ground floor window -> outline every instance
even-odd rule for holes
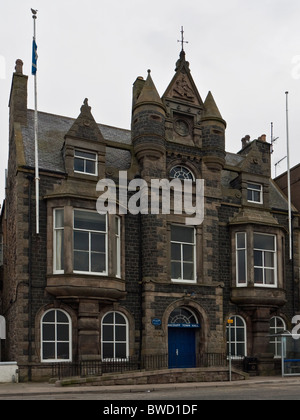
[[[231,356],[236,358],[243,357],[247,356],[246,335],[246,326],[245,322],[243,318],[239,316],[233,316],[230,318],[233,322],[232,324],[228,324],[226,328],[227,338],[227,354],[229,354],[229,348],[231,348]],[[230,335],[229,333],[230,330]]]
[[[51,309],[44,314],[41,321],[41,357],[42,361],[52,362],[63,361],[71,361],[72,358],[71,353],[71,321],[69,315],[64,311],[56,309]]]
[[[128,356],[128,322],[125,316],[118,312],[109,312],[103,317],[102,324],[102,359],[126,359]]]
[[[271,336],[270,341],[271,351],[274,353],[274,357],[278,358],[281,357],[281,353],[282,337],[277,337],[273,336],[282,333],[286,330],[286,325],[283,319],[279,317],[273,317],[270,322],[270,336]]]

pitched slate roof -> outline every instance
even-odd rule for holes
[[[39,165],[40,169],[57,172],[65,172],[64,161],[62,151],[65,136],[74,124],[75,119],[71,118],[42,112],[38,112],[38,130],[39,152]],[[22,125],[22,134],[26,166],[34,167],[35,163],[34,142],[34,110],[28,110],[28,123],[26,127]],[[99,124],[98,125],[104,140],[127,145],[131,145],[131,131]],[[107,147],[106,160],[107,166],[119,166],[119,169],[129,169],[131,160],[131,154],[128,150],[124,150],[110,147]]]

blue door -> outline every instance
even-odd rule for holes
[[[195,340],[195,336],[196,328],[179,328],[169,327],[168,332],[168,340],[169,362],[169,368],[191,368],[196,367],[196,357]]]

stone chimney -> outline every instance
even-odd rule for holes
[[[242,137],[241,143],[242,141],[242,149],[244,149],[250,142],[250,137],[251,136],[247,135],[243,138]]]
[[[23,75],[23,64],[22,60],[18,59],[15,66],[15,71],[13,75],[11,89],[9,104],[10,112],[10,123],[18,122],[22,125],[27,125],[27,90],[28,76]]]

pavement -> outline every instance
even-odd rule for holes
[[[5,397],[23,398],[27,396],[52,396],[56,395],[80,393],[98,393],[100,392],[104,394],[121,393],[155,392],[154,391],[186,389],[191,388],[195,389],[199,388],[218,387],[224,387],[239,386],[244,387],[256,385],[264,385],[269,384],[286,386],[289,385],[300,385],[300,377],[283,377],[278,376],[274,377],[250,377],[249,379],[241,381],[225,382],[211,382],[164,384],[138,385],[95,386],[72,386],[64,387],[49,383],[36,383],[32,382],[28,383],[0,383],[0,399],[5,399]]]

